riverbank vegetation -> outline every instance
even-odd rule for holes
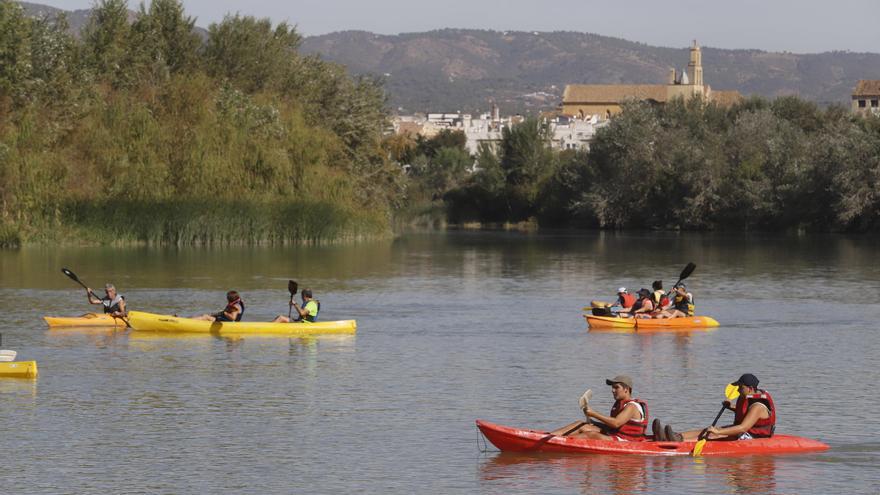
[[[98,0],[90,23],[79,38],[71,37],[63,18],[29,19],[15,1],[0,0],[0,248],[32,242],[139,243],[193,244],[198,243],[320,242],[388,235],[394,225],[501,223],[547,227],[729,230],[872,231],[880,225],[880,117],[857,117],[841,106],[822,108],[797,98],[747,99],[729,108],[680,99],[661,106],[632,103],[597,134],[589,152],[551,149],[548,125],[533,117],[503,131],[501,143],[485,144],[472,155],[461,132],[445,131],[431,138],[390,135],[383,86],[372,78],[350,76],[343,67],[298,53],[301,37],[289,24],[237,15],[228,16],[200,35],[178,0],[154,0],[130,19],[126,0]]]
[[[478,171],[465,177],[457,172],[443,195],[450,222],[460,224],[471,222],[512,223],[533,219],[542,227],[682,229],[707,230],[876,231],[880,225],[880,118],[855,116],[844,106],[821,107],[793,96],[771,100],[751,97],[727,109],[697,100],[678,100],[662,106],[634,102],[598,132],[589,151],[551,151],[548,128],[541,121],[531,118],[504,132],[502,142],[496,148],[483,147],[475,158]]]
[[[221,242],[313,242],[384,235],[389,232],[391,214],[404,196],[405,176],[380,147],[387,122],[383,89],[373,79],[349,76],[342,67],[297,53],[300,37],[290,25],[235,15],[211,26],[203,39],[177,0],[154,0],[131,20],[125,0],[99,0],[81,39],[69,36],[64,19],[26,18],[17,2],[0,0],[0,246],[32,242],[150,242],[183,244]]]

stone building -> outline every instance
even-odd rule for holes
[[[866,113],[871,112],[875,114],[880,114],[880,80],[859,80],[852,94],[852,111],[855,113]]]
[[[561,114],[583,119],[595,116],[602,120],[608,119],[621,111],[623,102],[632,99],[662,104],[677,97],[686,98],[698,97],[727,106],[743,98],[738,91],[713,91],[709,85],[704,84],[701,49],[695,40],[690,50],[690,57],[687,69],[679,73],[671,67],[665,84],[588,85],[576,84],[567,85],[564,91]]]

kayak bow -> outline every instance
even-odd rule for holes
[[[50,328],[67,327],[109,327],[126,328],[125,322],[122,319],[113,317],[107,314],[89,313],[79,317],[59,317],[45,316],[43,317]]]

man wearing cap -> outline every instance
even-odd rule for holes
[[[708,433],[708,440],[745,440],[770,437],[774,434],[776,419],[776,409],[771,395],[764,390],[758,389],[759,379],[754,375],[746,372],[733,384],[738,386],[739,396],[735,405],[731,406],[730,401],[725,401],[724,405],[735,413],[734,425],[718,428],[711,426],[705,429]],[[660,440],[679,441],[694,441],[699,439],[703,429],[687,431],[679,434],[674,432],[668,424],[662,431]],[[655,436],[659,433],[655,426]]]
[[[627,315],[638,318],[651,318],[650,314],[654,309],[654,305],[651,299],[651,293],[647,288],[643,288],[638,291],[638,299],[628,311],[622,311],[620,312],[622,316]]]
[[[90,288],[86,289],[89,303],[95,305],[102,305],[105,314],[109,314],[114,317],[125,317],[127,314],[125,304],[125,298],[117,293],[115,286],[109,283],[105,285],[105,296],[99,300]]]
[[[671,308],[658,314],[655,318],[676,318],[681,317],[694,316],[695,312],[695,307],[693,301],[693,295],[688,292],[684,283],[680,283],[676,285],[671,293],[672,297]]]
[[[610,386],[615,402],[608,416],[601,414],[590,408],[588,403],[584,406],[583,410],[589,422],[574,422],[550,433],[554,435],[562,435],[566,433],[570,436],[593,439],[625,441],[644,441],[648,423],[648,411],[647,404],[642,400],[632,398],[633,383],[632,378],[626,375],[618,375],[611,379],[606,379],[606,384]]]
[[[625,287],[620,287],[617,291],[618,298],[615,305],[621,307],[621,311],[628,311],[633,305],[636,301],[635,296],[629,294]]]

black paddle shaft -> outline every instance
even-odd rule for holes
[[[289,280],[288,285],[288,290],[290,294],[290,299],[289,312],[288,319],[290,319],[292,314],[292,309],[294,301],[295,296],[298,289],[298,283],[293,280]]]
[[[720,418],[727,408],[727,405],[724,403],[722,403],[722,407],[716,416],[713,422],[712,423],[711,427],[714,427],[716,425]],[[700,435],[699,439],[703,439],[707,437],[708,437],[708,429],[705,429]]]
[[[80,285],[84,288],[88,290],[91,295],[98,299],[102,299],[99,296],[89,289],[89,287],[80,280],[75,273],[70,270],[66,268],[62,268],[61,271],[67,276]]]
[[[561,436],[567,436],[573,432],[579,429],[588,423],[584,422],[580,422],[573,428],[563,433]]]

